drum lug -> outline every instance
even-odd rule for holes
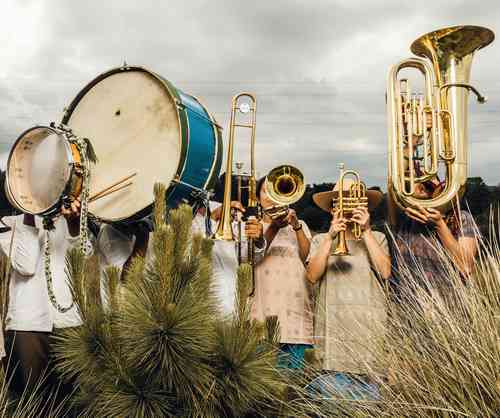
[[[179,100],[180,99],[175,99],[175,102],[179,110],[184,110],[186,109],[186,105]]]

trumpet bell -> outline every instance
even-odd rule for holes
[[[303,195],[305,191],[305,186],[304,177],[301,171],[296,167],[289,165],[282,165],[275,168],[266,176],[265,185],[266,192],[270,199],[280,206],[288,206],[298,201]]]

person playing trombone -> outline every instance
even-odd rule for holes
[[[255,292],[252,302],[251,318],[263,321],[268,317],[276,316],[280,326],[280,351],[278,359],[278,366],[295,369],[303,367],[305,351],[313,348],[313,314],[312,289],[306,279],[304,264],[309,254],[311,235],[305,222],[298,219],[294,210],[290,209],[274,219],[270,216],[270,210],[275,204],[269,197],[264,186],[266,178],[261,178],[257,184],[257,192],[264,215],[263,221],[267,246],[264,257],[256,267]]]

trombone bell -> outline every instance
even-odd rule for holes
[[[273,220],[284,216],[288,213],[288,207],[299,200],[303,195],[305,191],[305,186],[304,177],[301,171],[296,167],[289,165],[281,165],[271,170],[266,177],[264,186],[267,196],[277,205],[270,208],[265,211]]]

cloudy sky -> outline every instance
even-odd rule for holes
[[[408,56],[410,43],[420,35],[440,27],[461,24],[483,25],[500,34],[500,0],[466,1],[456,0],[415,2],[386,0],[256,0],[252,1],[226,0],[201,1],[103,0],[70,1],[66,0],[1,0],[0,11],[0,151],[4,156],[19,133],[35,124],[59,120],[63,109],[86,83],[101,73],[126,61],[130,64],[146,66],[159,73],[183,90],[200,97],[223,126],[227,126],[231,96],[243,90],[254,92],[258,99],[257,136],[257,163],[260,174],[281,163],[292,163],[303,169],[309,183],[336,179],[340,160],[360,171],[369,185],[386,185],[386,122],[384,97],[387,71],[392,64]],[[499,40],[475,55],[471,80],[490,100],[482,107],[471,101],[469,125],[471,148],[471,175],[481,176],[490,184],[500,183],[500,82],[499,78],[500,44]],[[240,159],[245,160],[245,147],[239,146]]]

